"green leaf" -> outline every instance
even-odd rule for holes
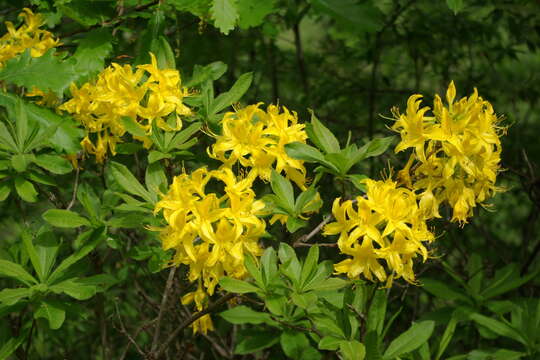
[[[8,150],[15,153],[21,150],[18,146],[5,124],[1,121],[0,122],[0,148],[3,147]],[[1,97],[1,92],[0,95]]]
[[[300,282],[302,285],[307,284],[312,274],[316,271],[319,257],[319,246],[312,246],[309,250],[306,258],[302,266]]]
[[[312,283],[310,286],[304,288],[304,290],[328,291],[338,290],[350,284],[350,282],[346,280],[338,278],[330,278],[315,284]]]
[[[356,340],[349,341],[342,341],[339,346],[340,352],[345,360],[364,360],[366,353],[365,348],[363,344]]]
[[[262,24],[266,16],[276,11],[275,7],[275,0],[238,0],[237,9],[238,9],[239,17],[238,24],[241,29],[247,29],[251,27],[255,27]]]
[[[161,35],[154,39],[153,39],[150,47],[150,51],[156,56],[157,64],[159,69],[176,69],[176,63],[174,53],[170,45],[165,36]]]
[[[50,209],[42,214],[42,218],[50,224],[57,227],[68,228],[74,228],[82,226],[91,226],[90,222],[85,218],[74,212],[69,210],[59,209]]]
[[[296,214],[301,214],[305,212],[310,212],[318,210],[322,205],[322,201],[318,201],[317,203],[310,203],[316,199],[318,193],[316,189],[311,185],[307,190],[302,192],[297,198],[294,206],[294,210]]]
[[[309,341],[305,334],[301,332],[297,331],[285,330],[281,335],[280,339],[280,343],[284,353],[289,357],[293,359],[301,359],[303,351],[309,346]]]
[[[292,293],[291,298],[292,302],[299,307],[306,310],[311,308],[315,306],[317,302],[318,297],[317,296],[314,292],[308,292],[304,293]]]
[[[515,329],[509,325],[503,322],[483,315],[478,313],[473,313],[469,315],[470,319],[483,326],[498,335],[510,338],[523,344],[526,346],[528,346],[527,342],[519,332]]]
[[[314,142],[317,146],[326,153],[337,153],[340,151],[340,147],[339,143],[337,139],[330,130],[319,121],[312,110],[310,110],[311,114],[311,123],[307,128],[307,130],[310,140]]]
[[[12,355],[27,339],[29,331],[29,328],[23,329],[21,334],[17,337],[12,337],[3,344],[1,345],[0,350],[0,360],[10,359],[10,355]]]
[[[295,201],[293,187],[291,182],[279,174],[274,170],[272,170],[271,175],[271,187],[273,191],[281,200],[282,204],[286,205],[286,210],[293,214]]]
[[[360,148],[358,152],[362,155],[362,159],[378,156],[384,153],[388,148],[391,144],[394,139],[394,136],[389,136],[391,137],[377,138],[370,141]]]
[[[43,282],[45,281],[45,275],[43,271],[43,266],[39,257],[36,249],[32,241],[32,236],[28,230],[23,230],[21,235],[25,249],[29,257],[34,269],[36,272],[40,281]]]
[[[195,122],[185,129],[177,133],[171,140],[167,145],[168,150],[179,149],[186,149],[187,140],[200,129],[202,123],[198,122]]]
[[[297,286],[299,285],[301,273],[301,265],[299,261],[293,248],[285,243],[281,242],[279,247],[278,254],[279,258],[281,262],[280,271],[285,275]]]
[[[50,109],[42,107],[26,102],[24,102],[29,120],[40,125],[44,130],[37,135],[26,147],[28,151],[48,143],[59,152],[64,151],[71,154],[78,152],[81,148],[79,143],[82,137],[83,131],[77,127],[76,123],[70,118],[60,116]],[[19,97],[8,93],[4,93],[0,92],[0,106],[14,109]],[[2,122],[0,122],[0,136],[2,133]]]
[[[445,282],[429,278],[422,278],[422,287],[428,292],[440,298],[448,300],[459,300],[468,303],[471,301],[466,294],[465,294],[459,289]]]
[[[313,162],[317,162],[322,163],[325,161],[324,156],[320,151],[313,147],[309,145],[298,142],[293,142],[285,145],[286,153],[291,157],[295,159]]]
[[[340,345],[340,344],[343,340],[343,338],[341,338],[333,336],[324,336],[319,342],[318,347],[319,349],[324,350],[329,350],[334,351],[339,349]]]
[[[368,178],[366,175],[354,174],[346,176],[356,188],[361,191],[365,193],[367,192],[367,188],[364,182],[364,180]]]
[[[33,154],[16,154],[11,157],[11,165],[17,172],[21,173],[26,171],[28,166],[35,160],[35,158]]]
[[[257,285],[263,289],[265,289],[265,282],[264,282],[261,270],[257,267],[256,261],[254,257],[250,254],[248,252],[244,257],[244,264],[248,272],[253,278],[257,284]]]
[[[147,214],[142,214],[138,212],[131,213],[115,213],[113,217],[106,222],[109,227],[114,228],[140,228],[145,225],[149,223],[153,218],[148,216]]]
[[[238,338],[240,339],[235,348],[234,353],[238,355],[245,355],[252,354],[256,352],[270,347],[277,343],[280,339],[275,332],[270,331],[258,330],[256,331],[251,331],[247,333],[243,334]]]
[[[31,296],[32,292],[29,288],[18,288],[14,289],[3,289],[0,293],[0,303],[9,306],[16,304],[20,300]]]
[[[277,257],[275,250],[271,247],[267,247],[261,257],[261,270],[265,284],[267,285],[271,283],[273,279],[278,276]]]
[[[489,299],[503,294],[519,287],[533,279],[540,273],[540,269],[529,273],[522,277],[520,275],[519,265],[512,263],[500,269],[496,270],[494,278],[490,281],[480,294],[482,296],[486,299]]]
[[[167,188],[167,179],[163,165],[160,163],[150,163],[147,168],[145,175],[145,179],[146,185],[149,190],[157,195]]]
[[[261,290],[259,288],[245,281],[240,280],[227,277],[222,277],[219,281],[219,285],[225,290],[229,292],[238,293],[242,294],[245,293],[256,292]]]
[[[40,269],[35,271],[39,274],[40,272],[42,275],[42,283],[46,280],[52,269],[56,260],[57,253],[59,249],[59,245],[56,239],[54,232],[50,231],[41,231],[33,240],[33,246],[35,249],[39,262]]]
[[[0,277],[9,277],[19,281],[28,286],[39,282],[25,270],[21,265],[5,260],[0,260]]]
[[[19,149],[24,149],[28,134],[29,126],[28,121],[28,117],[24,105],[23,101],[19,98],[16,104],[15,110],[16,124],[16,136],[17,142],[19,146]]]
[[[151,164],[152,164],[160,160],[167,158],[172,158],[172,155],[167,153],[160,152],[160,151],[153,150],[149,152],[148,159],[148,163]]]
[[[233,324],[247,324],[245,323],[254,324],[259,324],[268,322],[272,322],[269,314],[261,312],[258,312],[244,305],[240,305],[228,310],[221,312],[219,315],[227,321]]]
[[[73,265],[88,255],[104,238],[106,230],[104,227],[101,227],[88,232],[88,239],[86,243],[74,253],[62,261],[59,265],[53,272],[48,279],[48,284],[53,284],[64,276],[67,270]]]
[[[79,184],[77,191],[77,198],[84,208],[88,214],[93,219],[98,219],[100,216],[100,210],[101,206],[99,197],[96,194],[92,186],[86,183]]]
[[[146,136],[146,131],[135,121],[131,117],[123,116],[121,119],[121,123],[124,127],[131,135],[143,137]]]
[[[9,183],[4,181],[5,182],[0,182],[0,202],[4,201],[9,195],[11,191],[11,187],[10,187]]]
[[[367,322],[367,331],[376,331],[378,335],[382,334],[386,312],[387,304],[387,292],[383,289],[376,289],[368,311]]]
[[[29,202],[36,202],[38,194],[33,184],[26,180],[26,179],[19,175],[15,179],[15,187],[18,194],[24,201]]]
[[[105,59],[109,56],[112,51],[112,41],[113,39],[110,28],[103,27],[85,32],[83,37],[78,41],[78,46],[73,56],[76,61],[75,68],[79,73],[79,75],[86,74],[91,76],[101,71],[105,65]]]
[[[65,319],[65,310],[56,302],[49,300],[43,300],[40,305],[38,309],[34,314],[34,319],[43,318],[48,320],[49,325],[50,329],[54,330],[59,329],[62,325]]]
[[[453,11],[454,15],[456,15],[463,9],[464,5],[464,4],[463,0],[446,0],[447,5],[449,9]]]
[[[218,79],[226,72],[227,68],[226,64],[220,61],[216,61],[209,64],[205,66],[195,65],[194,68],[192,77],[186,82],[184,84],[185,87],[190,88],[203,83],[207,81],[214,81]]]
[[[125,165],[115,162],[111,162],[109,168],[113,177],[120,186],[126,191],[131,194],[140,196],[148,202],[153,203],[158,199],[146,190],[129,170]]]
[[[293,233],[302,228],[306,226],[307,226],[308,222],[299,218],[294,217],[290,217],[287,219],[286,226],[287,230],[289,233]]]
[[[30,51],[26,50],[23,54],[6,62],[4,66],[0,71],[0,81],[4,81],[19,86],[25,87],[30,91],[34,86],[45,92],[49,90],[53,91],[57,96],[62,97],[64,90],[68,88],[71,83],[77,79],[78,75],[73,65],[75,61],[63,61],[59,56],[55,56],[55,49],[49,49],[43,56],[34,58],[30,56]],[[54,74],[54,76],[44,76],[44,74]]]
[[[49,155],[44,154],[35,156],[34,162],[39,166],[55,174],[66,174],[71,172],[73,168],[70,162],[66,159],[60,156],[56,155]]]
[[[227,35],[234,27],[238,18],[238,12],[236,2],[235,0],[212,0],[212,6],[210,12],[215,25],[223,34]]]
[[[80,300],[86,300],[92,297],[96,294],[97,288],[94,286],[79,282],[79,279],[73,278],[61,282],[55,285],[50,286],[50,290],[56,293],[64,293],[73,298]]]
[[[382,358],[380,347],[381,340],[380,337],[375,330],[373,330],[366,333],[364,340],[366,351],[366,356],[368,360],[381,360]]]
[[[439,360],[443,354],[450,342],[452,338],[456,328],[458,321],[457,317],[453,315],[448,323],[442,336],[440,340],[435,360]]]
[[[335,19],[337,25],[352,33],[356,34],[369,33],[378,31],[384,26],[384,16],[378,8],[371,2],[358,2],[354,0],[311,0],[310,2],[317,11],[325,16],[329,16]]]
[[[215,98],[211,106],[210,111],[210,115],[217,113],[238,101],[246,93],[250,86],[252,82],[253,77],[253,73],[249,72],[241,75],[233,85],[230,90],[226,92],[221,94]],[[216,0],[219,1],[232,1],[230,0]]]
[[[413,351],[428,341],[432,334],[435,326],[435,322],[431,320],[427,320],[413,324],[409,329],[400,335],[390,343],[383,356],[383,359],[388,360],[394,359],[402,355]]]

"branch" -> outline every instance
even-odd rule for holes
[[[172,266],[170,271],[168,277],[165,289],[163,295],[160,307],[154,334],[151,348],[151,352],[153,352],[157,349],[159,338],[162,318],[167,304],[167,300],[172,287],[174,277],[176,270],[176,266]]]
[[[324,227],[327,224],[333,219],[333,215],[329,214],[324,218],[322,222],[317,225],[311,232],[298,238],[296,242],[293,245],[293,247],[307,246],[305,245],[300,245],[308,241],[320,232]]]
[[[158,350],[151,353],[149,359],[158,359],[161,354],[166,350],[168,346],[176,337],[179,333],[190,325],[195,321],[205,315],[210,313],[221,305],[237,296],[237,294],[229,293],[211,304],[205,309],[192,315],[191,317],[187,319],[175,329],[163,343]]]

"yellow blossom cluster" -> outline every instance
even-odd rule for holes
[[[324,229],[324,235],[340,235],[337,242],[340,252],[351,257],[335,265],[336,273],[345,273],[351,278],[357,278],[361,275],[371,281],[375,278],[381,282],[386,281],[390,285],[393,279],[402,278],[411,283],[415,283],[415,276],[413,270],[413,259],[419,255],[426,261],[428,253],[424,243],[434,241],[434,235],[429,230],[417,202],[417,198],[413,191],[398,186],[397,182],[390,180],[378,181],[366,179],[367,192],[365,197],[360,196],[355,199],[342,202],[339,198],[334,201],[332,211],[335,221],[326,225]],[[380,262],[386,262],[388,273]]]
[[[135,70],[129,65],[122,66],[115,63],[103,70],[97,77],[96,81],[85,83],[79,88],[73,83],[70,88],[72,98],[58,108],[72,114],[76,120],[80,121],[86,131],[86,136],[81,143],[87,153],[95,155],[97,163],[102,163],[109,150],[114,156],[116,143],[120,142],[126,130],[122,120],[126,117],[147,134],[151,133],[153,121],[160,128],[166,131],[176,131],[181,129],[182,123],[181,116],[189,115],[191,111],[183,102],[183,98],[188,95],[187,90],[181,87],[181,80],[179,72],[174,69],[158,69],[156,57],[151,53],[151,64],[139,65]],[[151,140],[146,136],[135,136],[136,139],[143,141],[146,147],[151,146]],[[175,125],[170,126],[166,118],[174,114]]]
[[[9,21],[5,22],[7,33],[0,38],[0,67],[2,67],[6,61],[17,56],[22,53],[29,48],[31,57],[40,57],[48,50],[59,45],[59,40],[54,38],[53,33],[39,28],[44,24],[41,14],[34,14],[29,8],[24,8],[22,13],[18,16],[24,19],[24,23],[18,29]]]
[[[245,178],[237,178],[229,168],[210,171],[205,168],[200,168],[189,174],[182,174],[175,177],[169,190],[156,205],[155,212],[162,210],[167,226],[160,231],[164,249],[174,249],[176,252],[172,261],[174,265],[184,264],[189,267],[188,281],[197,282],[197,290],[183,296],[182,301],[185,305],[194,302],[199,311],[205,307],[208,295],[212,295],[220,278],[224,276],[240,279],[248,275],[243,262],[247,253],[258,257],[263,252],[258,243],[259,238],[265,233],[266,223],[257,216],[265,206],[263,202],[255,199],[255,194],[251,187],[255,177],[252,173]],[[194,330],[205,332],[212,328],[210,317],[203,317],[194,326]],[[207,191],[206,188],[213,186],[222,187],[224,195]]]
[[[440,217],[439,206],[446,201],[453,209],[452,221],[457,221],[464,224],[473,213],[473,209],[477,204],[481,204],[501,189],[495,186],[496,175],[500,170],[501,143],[499,137],[505,128],[498,126],[499,120],[490,103],[479,96],[476,88],[471,96],[455,101],[456,89],[451,81],[446,94],[447,106],[443,105],[441,98],[437,94],[434,100],[433,115],[429,116],[430,107],[420,107],[422,95],[414,95],[409,98],[405,115],[400,113],[397,109],[392,109],[396,120],[392,129],[400,133],[402,139],[395,149],[396,153],[409,148],[415,149],[405,168],[398,173],[398,177],[405,186],[419,194],[420,206],[426,218]]]
[[[305,143],[307,137],[304,124],[299,124],[297,114],[284,107],[280,108],[275,105],[269,105],[266,111],[260,108],[262,102],[233,112],[226,113],[222,121],[222,134],[216,137],[216,142],[209,151],[210,156],[223,162],[225,167],[231,167],[238,162],[241,166],[251,168],[251,172],[262,179],[268,181],[273,167],[279,173],[284,172],[287,178],[293,181],[302,189],[306,189],[306,170],[301,160],[292,159],[285,151],[285,145],[296,141]]]

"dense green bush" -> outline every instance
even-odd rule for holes
[[[536,172],[540,150],[535,135],[540,119],[534,109],[539,95],[540,6],[536,1],[286,0],[57,0],[3,1],[0,14],[5,25],[0,40],[0,229],[0,359],[249,358],[262,359],[537,359],[540,355],[540,298],[538,293],[540,188]]]

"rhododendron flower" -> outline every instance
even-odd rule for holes
[[[34,14],[29,8],[24,8],[22,13],[19,14],[19,17],[23,18],[24,22],[17,30],[14,25],[10,21],[5,22],[6,27],[8,32],[0,38],[0,67],[2,67],[6,61],[17,56],[29,48],[31,57],[39,57],[43,55],[50,49],[60,45],[59,40],[54,38],[54,35],[50,31],[39,29],[44,23],[41,14]]]
[[[339,198],[334,201],[332,211],[335,221],[326,225],[324,229],[324,235],[340,235],[337,241],[340,252],[351,257],[335,265],[336,273],[344,273],[351,278],[357,278],[361,275],[370,281],[374,281],[374,277],[381,282],[387,280],[389,285],[393,279],[402,278],[409,282],[415,283],[415,276],[413,270],[413,259],[419,256],[425,261],[429,254],[424,244],[434,240],[434,235],[429,230],[417,202],[416,196],[411,190],[398,186],[396,182],[389,179],[382,181],[365,179],[367,190],[366,197],[357,197],[355,201],[349,200],[342,202]],[[382,263],[386,264],[386,270]]]
[[[122,121],[124,117],[131,119],[146,134],[151,134],[153,122],[158,127],[166,131],[179,131],[183,125],[180,117],[190,115],[191,111],[182,101],[188,94],[187,90],[181,87],[180,73],[174,69],[158,69],[156,57],[151,53],[151,64],[139,65],[135,70],[129,65],[121,65],[114,63],[100,73],[95,81],[86,83],[79,88],[74,83],[70,87],[72,98],[58,108],[68,112],[83,125],[86,131],[86,136],[80,144],[87,153],[95,155],[98,163],[103,162],[108,152],[115,154],[115,147],[126,131]],[[145,147],[150,147],[152,143],[148,136],[134,136],[135,139],[143,142]],[[174,116],[174,126],[169,125],[165,119],[170,116]]]
[[[392,128],[401,134],[401,141],[394,150],[399,152],[409,148],[415,149],[405,168],[398,173],[398,178],[405,185],[420,195],[420,206],[426,218],[440,217],[439,204],[448,203],[453,209],[452,221],[466,223],[477,204],[482,204],[501,188],[495,186],[496,177],[500,169],[501,142],[499,137],[505,129],[498,125],[499,121],[490,103],[480,97],[475,88],[472,95],[455,102],[456,90],[452,81],[446,93],[447,107],[439,96],[435,96],[433,111],[433,116],[426,115],[430,108],[426,107],[420,108],[421,95],[414,95],[409,98],[406,114],[400,114],[397,109],[392,109],[396,120]]]

